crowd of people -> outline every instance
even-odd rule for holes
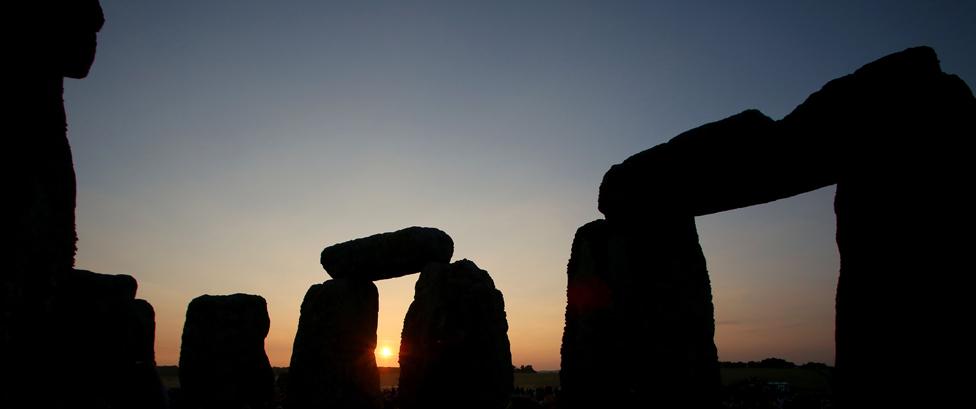
[[[818,392],[793,390],[787,382],[772,382],[756,378],[752,378],[723,387],[722,407],[729,409],[828,409],[833,407],[833,400],[829,392],[823,391]]]

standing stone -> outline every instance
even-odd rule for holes
[[[962,78],[943,72],[934,49],[920,46],[883,57],[827,84],[778,122],[751,110],[686,132],[665,143],[633,156],[607,171],[600,189],[599,208],[609,221],[626,225],[648,214],[706,214],[773,201],[836,183],[835,208],[840,269],[836,299],[836,381],[834,389],[837,407],[949,407],[967,399],[972,376],[907,376],[903,374],[955,373],[976,363],[970,351],[969,323],[972,319],[970,260],[973,200],[973,167],[971,141],[976,132],[976,98]]]
[[[189,304],[182,336],[179,375],[186,408],[206,408],[229,409],[248,408],[253,409],[270,407],[274,396],[274,374],[264,349],[264,341],[269,331],[270,321],[265,300],[258,295],[235,294],[219,296],[205,295],[196,298]]]
[[[513,376],[503,296],[496,288],[488,273],[468,260],[461,260],[452,264],[432,263],[424,268],[416,285],[415,297],[405,317],[400,350],[400,391],[401,407],[405,409],[423,408],[428,409],[448,408],[499,409],[506,407],[513,388]]]
[[[82,407],[114,404],[121,385],[131,374],[126,367],[135,362],[128,359],[128,320],[137,288],[136,279],[127,275],[110,275],[81,270],[70,270],[62,279],[54,299],[54,328],[55,336],[62,339],[72,339],[72,343],[63,343],[54,353],[60,355],[61,365],[68,368],[86,368],[86,376],[80,377],[70,371],[51,373],[65,389],[65,403],[72,401]]]
[[[286,407],[290,409],[332,408],[343,409],[380,409],[383,405],[374,353],[377,339],[378,295],[376,286],[370,281],[343,279],[333,279],[311,287],[306,294],[301,307],[301,314],[291,360]]]
[[[85,368],[86,375],[81,377],[72,371],[51,372],[62,386],[59,395],[63,405],[78,407],[119,407],[162,408],[165,404],[163,387],[156,371],[154,355],[154,317],[151,305],[143,300],[135,299],[137,284],[133,277],[126,275],[110,275],[81,270],[71,270],[64,277],[54,298],[55,324],[54,330],[58,339],[71,341],[52,353],[59,358],[60,368]]]
[[[322,251],[320,260],[327,273],[334,278],[355,278],[365,280],[377,280],[397,277],[418,272],[429,262],[448,263],[453,255],[453,242],[450,236],[439,229],[415,226],[393,232],[383,233],[330,246]]]
[[[584,225],[577,230],[573,243],[568,267],[567,304],[561,350],[560,383],[562,391],[560,406],[585,408],[590,407],[600,407],[604,396],[617,396],[607,392],[618,390],[616,384],[623,375],[618,369],[629,364],[629,360],[619,361],[621,353],[616,350],[618,341],[615,332],[616,319],[611,285],[615,282],[609,275],[609,249],[608,228],[605,220],[597,220]]]
[[[94,59],[97,33],[105,20],[97,0],[75,0],[71,1],[14,1],[4,3],[7,32],[30,35],[8,35],[4,48],[3,97],[5,101],[3,127],[4,155],[0,177],[4,192],[3,225],[4,242],[2,256],[4,266],[0,271],[0,360],[6,368],[17,369],[0,371],[0,408],[57,407],[63,394],[50,393],[72,386],[60,384],[59,377],[50,371],[65,365],[58,353],[71,348],[56,328],[57,313],[52,310],[57,287],[73,266],[76,246],[75,213],[76,185],[71,152],[66,132],[66,117],[63,102],[63,77],[85,78]]]
[[[126,403],[118,407],[134,407],[150,409],[162,409],[167,407],[166,393],[157,370],[155,358],[155,312],[151,304],[144,300],[135,299],[129,309],[127,346],[125,350],[131,362],[131,371],[122,384],[121,395]]]
[[[568,302],[562,348],[561,381],[563,392],[560,405],[571,408],[616,407],[642,407],[652,403],[656,407],[714,408],[718,405],[720,381],[714,330],[713,308],[709,281],[693,218],[686,216],[654,218],[621,226],[602,220],[591,222],[577,231],[568,268]]]

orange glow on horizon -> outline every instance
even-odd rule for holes
[[[394,345],[394,343],[387,341],[381,341],[377,346],[375,350],[375,355],[378,366],[387,367],[398,366],[398,345]]]

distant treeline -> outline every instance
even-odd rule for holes
[[[810,362],[800,365],[794,363],[780,358],[767,358],[760,361],[736,362],[720,362],[720,367],[725,368],[754,368],[777,369],[786,369],[799,368],[816,369],[829,368],[829,366],[823,363],[815,362]]]
[[[752,368],[775,369],[790,369],[794,368],[817,369],[824,369],[831,368],[829,365],[818,362],[809,362],[799,365],[784,359],[776,358],[767,358],[760,361],[754,361],[742,362],[738,361],[732,362],[720,362],[720,368]],[[162,376],[171,376],[176,377],[178,374],[178,366],[159,366],[158,369]],[[538,373],[531,365],[521,365],[517,367],[513,365],[512,368],[514,373]],[[399,367],[377,367],[381,373],[388,372],[399,372]],[[276,374],[289,371],[287,367],[273,367]]]

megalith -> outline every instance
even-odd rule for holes
[[[264,342],[269,330],[270,322],[265,299],[257,295],[241,294],[227,295],[203,295],[192,300],[188,307],[182,337],[179,367],[179,377],[186,408],[268,408],[274,397],[274,374],[264,348]]]
[[[132,276],[102,274],[81,270],[70,270],[63,278],[55,297],[53,326],[52,330],[57,338],[63,340],[59,348],[47,352],[58,359],[60,368],[85,368],[86,376],[80,377],[73,371],[50,371],[49,375],[56,378],[62,392],[57,394],[64,404],[82,407],[127,407],[160,408],[165,406],[164,391],[155,366],[154,349],[154,315],[151,305],[144,300],[136,299],[137,283]]]
[[[63,101],[63,78],[85,78],[95,55],[96,35],[105,20],[97,0],[45,2],[17,1],[4,5],[10,33],[31,34],[11,36],[5,47],[3,80],[4,98],[4,158],[0,175],[4,189],[3,223],[5,240],[2,255],[4,267],[0,272],[0,362],[19,371],[0,371],[0,407],[35,407],[54,406],[59,398],[48,392],[61,386],[58,379],[50,370],[63,364],[59,355],[50,352],[70,349],[58,335],[55,323],[57,316],[53,308],[58,286],[74,265],[76,235],[75,226],[75,175],[66,130],[67,124]]]
[[[969,291],[971,279],[963,272],[968,262],[967,216],[976,205],[967,187],[973,185],[970,140],[976,133],[976,100],[966,83],[956,76],[944,73],[934,50],[922,46],[895,53],[868,64],[849,75],[830,81],[779,121],[752,110],[689,131],[611,167],[600,186],[599,208],[610,223],[629,224],[648,212],[696,216],[773,201],[836,183],[835,207],[840,268],[836,300],[836,394],[838,407],[945,406],[965,399],[966,377],[907,377],[903,374],[939,374],[976,363],[963,353],[950,359],[934,358],[936,351],[968,351],[966,330],[973,311]]]
[[[131,371],[131,376],[123,380],[123,385],[121,389],[124,400],[132,404],[123,404],[119,407],[138,407],[150,409],[165,409],[168,403],[165,388],[162,383],[156,366],[155,353],[155,311],[151,304],[145,300],[135,299],[129,311],[128,321],[129,321],[126,353],[132,362]]]
[[[605,391],[616,390],[618,368],[627,365],[614,356],[625,352],[615,350],[621,339],[614,333],[620,331],[616,327],[619,320],[616,313],[613,286],[615,282],[609,272],[609,234],[606,220],[596,220],[579,228],[574,237],[569,263],[567,267],[567,305],[565,313],[565,324],[561,347],[560,386],[563,392],[560,404],[569,407],[597,407],[596,402],[608,395]]]
[[[512,360],[507,332],[508,328],[502,293],[496,289],[487,271],[481,269],[474,263],[466,259],[451,263],[430,263],[422,271],[415,287],[415,296],[404,320],[399,359],[400,366],[399,393],[402,408],[455,408],[460,406],[478,409],[501,409],[506,407],[513,388]]]
[[[398,277],[419,272],[430,263],[448,263],[453,255],[453,242],[450,236],[436,228],[415,226],[392,232],[382,233],[329,246],[322,251],[320,260],[323,267],[333,279],[310,287],[302,304],[300,320],[292,357],[286,406],[290,408],[332,407],[355,408],[379,408],[384,404],[379,389],[379,373],[375,363],[376,331],[378,312],[378,292],[372,281]]]
[[[618,224],[611,221],[599,220],[584,225],[576,233],[567,270],[568,281],[566,319],[562,347],[560,381],[563,392],[560,405],[572,408],[615,407],[639,407],[650,403],[657,407],[713,408],[718,406],[720,382],[717,354],[714,342],[714,321],[709,279],[692,216],[671,216],[656,218],[650,216],[639,223]]]
[[[301,312],[290,365],[286,409],[334,408],[363,409],[381,409],[383,404],[374,352],[377,339],[378,295],[376,286],[370,281],[340,278],[311,286],[302,303]]]
[[[322,251],[320,260],[323,267],[332,278],[353,278],[363,280],[377,280],[397,277],[418,272],[429,262],[448,263],[452,257],[454,245],[451,237],[444,232],[435,228],[414,226],[393,232],[382,233],[329,246]]]
[[[162,387],[156,372],[153,347],[154,317],[149,303],[135,299],[137,281],[128,275],[109,275],[74,269],[77,236],[75,226],[76,183],[63,100],[64,78],[86,78],[94,60],[98,34],[105,20],[98,0],[63,0],[40,2],[14,2],[6,9],[16,32],[29,33],[11,40],[5,56],[5,150],[10,152],[1,171],[6,192],[4,229],[9,243],[4,246],[5,267],[0,272],[0,361],[17,371],[0,371],[0,407],[124,407],[157,408],[165,404]]]

